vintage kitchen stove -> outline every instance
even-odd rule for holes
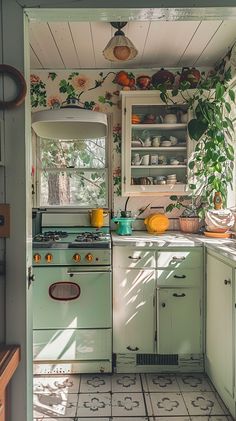
[[[111,372],[112,366],[112,353],[111,349],[112,337],[111,270],[111,239],[108,226],[98,229],[85,226],[66,226],[48,227],[47,223],[42,228],[42,232],[33,238],[33,260],[35,279],[33,286],[33,333],[34,355],[34,373],[52,373]]]

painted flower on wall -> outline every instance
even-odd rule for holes
[[[60,107],[62,103],[63,102],[61,97],[59,96],[61,95],[52,95],[48,98],[47,103],[47,105],[51,108],[60,108]]]
[[[117,196],[121,196],[121,171],[120,167],[117,167],[117,168],[113,170],[113,178],[114,194]]]
[[[46,99],[47,95],[46,90],[46,84],[41,80],[39,76],[35,74],[31,74],[30,77],[31,86],[30,90],[31,100],[31,104],[33,108],[40,106],[46,107]]]
[[[91,79],[84,75],[80,74],[79,75],[75,75],[71,80],[71,83],[75,90],[78,91],[83,91],[88,90],[91,86]]]
[[[121,126],[119,123],[115,126],[113,126],[113,141],[115,148],[115,152],[117,153],[121,153]]]

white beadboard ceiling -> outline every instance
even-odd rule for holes
[[[236,40],[236,25],[234,20],[203,21],[131,21],[123,29],[125,33],[131,40],[138,50],[138,55],[132,61],[111,63],[104,58],[102,52],[115,31],[108,22],[30,22],[31,69],[70,69],[135,68],[178,67],[189,66],[206,67],[211,66],[218,62],[227,52]]]

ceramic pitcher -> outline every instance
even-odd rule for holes
[[[98,228],[101,228],[104,224],[104,216],[107,216],[108,212],[106,212],[101,208],[95,208],[97,209],[92,209],[90,212],[90,220],[91,226]]]

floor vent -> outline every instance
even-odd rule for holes
[[[139,365],[178,365],[178,354],[162,354],[137,354],[136,359],[136,364]]]

